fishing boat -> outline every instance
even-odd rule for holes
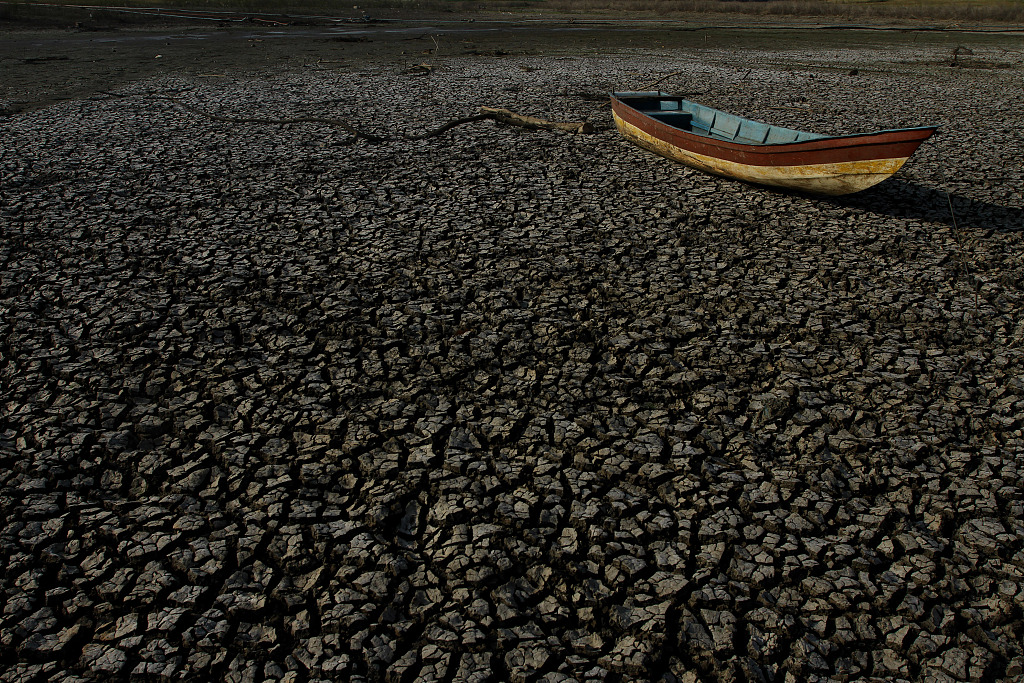
[[[864,190],[893,175],[938,127],[932,126],[887,130],[864,134],[826,136],[763,123],[724,112],[662,92],[616,92],[611,95],[613,116],[618,129],[625,138],[644,148],[702,171],[753,183],[825,195],[842,195]]]

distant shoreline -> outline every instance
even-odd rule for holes
[[[118,5],[80,5],[67,3],[18,2],[0,1],[0,31],[13,28],[72,28],[102,30],[158,25],[179,27],[188,23],[204,25],[304,26],[370,23],[377,21],[521,21],[705,23],[733,26],[738,24],[777,25],[785,26],[815,24],[864,26],[870,28],[928,28],[934,30],[1024,30],[1024,3],[994,2],[908,4],[898,0],[887,2],[827,2],[820,0],[773,0],[758,2],[724,2],[720,0],[694,0],[666,5],[657,1],[603,3],[584,0],[558,0],[530,3],[431,1],[394,3],[383,6],[354,5],[346,12],[335,5],[304,4],[296,7],[274,3],[238,2],[235,8],[229,0],[213,7],[163,6],[158,3],[122,3]]]
[[[781,43],[812,49],[837,46],[890,45],[894,40],[938,46],[950,54],[960,45],[997,45],[1015,55],[1013,28],[948,28],[921,25],[909,27],[778,21],[752,22],[750,17],[718,15],[691,19],[534,19],[526,17],[471,17],[460,19],[448,15],[410,19],[384,19],[355,23],[341,21],[275,26],[249,22],[163,23],[155,22],[102,27],[81,22],[60,28],[23,22],[0,22],[0,62],[6,76],[0,84],[0,117],[35,110],[63,100],[90,98],[125,84],[163,75],[208,77],[212,74],[243,74],[298,67],[331,68],[336,64],[392,62],[407,68],[421,62],[436,49],[444,58],[464,54],[513,55],[553,55],[598,54],[655,45],[671,50],[722,49],[769,49]]]

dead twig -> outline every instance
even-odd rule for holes
[[[431,75],[435,68],[434,61],[439,53],[439,46],[435,37],[432,34],[430,37],[434,44],[434,48],[432,51],[428,50],[427,53],[431,55],[430,60],[414,65],[409,68],[409,73],[416,75]]]
[[[154,94],[141,94],[152,99],[168,101],[185,110],[213,121],[232,124],[254,124],[277,125],[315,123],[341,128],[352,135],[354,140],[359,139],[376,144],[392,141],[396,139],[419,140],[437,137],[458,126],[484,120],[492,120],[503,124],[538,130],[557,130],[574,133],[592,133],[595,129],[591,123],[583,121],[551,121],[535,117],[519,115],[507,109],[487,107],[481,107],[479,114],[453,119],[436,128],[421,134],[406,134],[399,138],[377,135],[360,130],[344,119],[327,117],[300,117],[284,118],[254,117],[231,117],[217,114],[187,103],[177,97]],[[101,94],[116,98],[124,98],[132,96],[105,91]]]
[[[404,135],[405,139],[412,140],[421,140],[439,136],[451,129],[458,126],[492,118],[483,114],[473,116],[454,119],[437,128],[422,134],[414,135]]]
[[[506,109],[494,108],[484,106],[480,108],[481,115],[492,119],[498,122],[530,129],[558,130],[575,133],[594,133],[594,126],[588,122],[575,121],[565,122],[550,121],[536,117],[519,115]]]
[[[677,71],[666,75],[649,84],[642,87],[641,90],[649,90],[655,86],[672,77],[683,73],[683,71]]]
[[[594,128],[591,123],[578,121],[566,122],[550,121],[536,117],[519,115],[506,109],[485,107],[480,107],[480,114],[451,120],[439,127],[425,133],[416,135],[404,135],[405,139],[412,140],[418,140],[436,137],[455,127],[484,120],[492,120],[499,123],[531,129],[546,130],[558,130],[575,133],[594,133]]]

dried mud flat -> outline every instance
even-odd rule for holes
[[[951,55],[949,47],[895,36],[893,46],[676,51],[653,46],[506,56],[457,53],[202,78],[166,74],[121,86],[116,97],[73,100],[0,119],[0,387],[1,680],[457,681],[664,680],[1019,680],[1024,673],[1024,624],[1022,218],[1024,99],[1019,52],[985,44]],[[630,147],[609,126],[605,91],[642,87],[667,76],[659,86],[724,108],[826,133],[934,123],[944,126],[891,182],[851,198],[823,200],[772,192],[696,173]],[[160,96],[172,94],[188,105],[236,117],[342,116],[368,131],[397,135],[492,105],[551,119],[592,119],[602,127],[594,136],[528,132],[480,122],[429,140],[367,144],[326,125],[233,124],[209,120]],[[412,76],[405,67],[433,58],[433,76]]]

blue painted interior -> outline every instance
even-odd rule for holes
[[[762,145],[783,144],[818,139],[826,136],[763,123],[724,112],[660,92],[638,92],[634,93],[613,93],[616,97],[637,110],[673,127],[692,133],[720,140],[748,144]]]

